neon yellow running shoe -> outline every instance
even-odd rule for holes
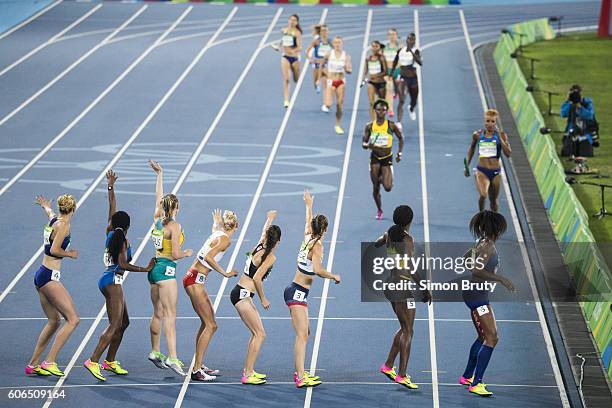
[[[319,380],[314,380],[314,379],[305,375],[301,378],[297,378],[297,375],[294,376],[296,387],[298,388],[315,387],[323,383]]]
[[[96,362],[92,362],[89,358],[83,364],[86,369],[97,379],[101,381],[106,381],[106,379],[101,373],[100,368],[100,364]]]
[[[418,389],[418,385],[413,383],[410,376],[406,375],[405,377],[401,377],[400,375],[396,375],[395,382],[406,387],[410,389]]]
[[[261,385],[266,383],[266,380],[262,378],[257,377],[254,372],[250,375],[247,377],[243,369],[241,380],[242,384]]]
[[[493,395],[494,394],[486,389],[486,384],[482,383],[478,383],[478,384],[472,386],[472,385],[468,387],[469,392],[477,395],[483,397],[489,397]]]
[[[267,375],[265,374],[259,373],[254,370],[253,371],[252,376],[254,376],[260,379],[266,379],[267,377]]]
[[[321,380],[320,379],[320,377],[316,375],[311,375],[307,370],[306,372],[305,370],[304,375],[307,377],[315,381]]]
[[[33,375],[31,374],[42,376],[48,376],[52,374],[41,368],[40,365],[35,366],[29,365],[28,364],[25,368],[25,373],[28,375]]]
[[[40,364],[40,368],[56,376],[61,377],[65,375],[63,371],[59,369],[56,362],[50,362],[44,361]]]
[[[120,366],[120,362],[116,360],[110,362],[106,360],[104,360],[102,364],[102,368],[107,371],[109,371],[119,375],[127,375],[128,371],[124,369]]]

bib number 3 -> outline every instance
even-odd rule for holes
[[[302,291],[298,290],[296,290],[293,296],[293,300],[301,302],[305,302],[306,300],[306,293]]]

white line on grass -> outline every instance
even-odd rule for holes
[[[534,302],[540,323],[549,357],[559,392],[561,401],[564,408],[569,408],[570,406],[566,391],[557,361],[548,326],[544,315],[532,270],[519,221],[516,211],[514,199],[511,193],[509,185],[505,171],[502,169],[501,175],[505,193],[508,201],[508,205],[521,251],[527,275],[535,302]],[[459,9],[459,14],[473,71],[478,88],[483,111],[487,110],[487,104],[472,48],[471,42],[463,10]]]
[[[191,10],[193,6],[189,6],[159,38],[142,54],[95,100],[63,131],[35,157],[40,157],[56,143],[83,117],[109,92],[138,64],[154,49],[156,45],[164,39],[184,18]],[[94,191],[97,185],[105,176],[106,171],[114,165],[125,152],[144,128],[142,124],[138,129],[126,143],[122,147],[77,202],[77,208],[81,206]],[[43,252],[44,246],[41,245],[31,258],[22,268],[0,295],[0,303],[3,301],[16,284]],[[148,122],[152,116],[150,115],[143,124]],[[158,104],[154,110],[157,110],[162,106]]]
[[[429,221],[429,213],[427,183],[427,175],[425,149],[424,125],[423,88],[422,69],[417,63],[417,72],[419,79],[420,86],[418,98],[418,115],[420,167],[422,194],[423,216],[424,241],[426,244],[426,256],[429,256],[429,248],[428,243],[430,242]],[[438,374],[435,331],[435,324],[434,305],[432,302],[428,307],[430,350],[432,385],[433,408],[439,408]],[[418,10],[414,10],[414,22],[417,45],[417,49],[420,43],[419,22]],[[427,272],[429,280],[431,280],[431,271],[429,268]]]
[[[0,72],[0,76],[4,75],[15,67],[23,62],[46,47],[51,44],[63,35],[78,25],[86,19],[100,8],[103,6],[100,4],[91,9],[86,13],[75,21],[43,43],[39,45],[24,55],[14,62],[4,68]]]
[[[361,79],[360,74],[364,69],[367,47],[371,27],[373,10],[369,9],[368,11],[360,59],[360,65],[356,77],[355,94],[345,152],[336,209],[334,219],[330,248],[326,270],[331,271],[333,266],[336,245],[339,229],[349,164],[353,138],[356,124],[360,95],[361,94],[359,86]],[[330,280],[325,278],[323,285],[322,297],[318,317],[310,365],[310,372],[315,375],[323,327],[327,298],[329,290]],[[308,387],[306,393],[304,404],[304,408],[309,408],[311,404],[313,388]]]
[[[289,106],[286,110],[275,140],[262,173],[244,222],[228,263],[226,270],[231,270],[234,265],[257,205],[272,165],[281,142],[290,116],[292,112],[307,71],[310,64],[305,64],[300,75],[292,94]],[[174,408],[180,408],[183,402],[190,380],[190,375],[195,365],[195,354],[192,358],[188,371],[174,406]],[[222,299],[222,295],[228,282],[228,278],[223,278],[212,308],[216,312]],[[325,8],[321,14],[320,23],[324,23],[329,9]],[[266,36],[270,33],[270,29],[260,43],[260,49],[264,48],[266,43]]]
[[[63,0],[59,0],[40,10],[40,11],[24,21],[8,30],[0,35],[0,40],[8,36],[31,22],[41,16],[55,7],[60,4]]]
[[[132,136],[131,142],[137,137],[152,119],[200,60],[206,51],[227,25],[239,8],[234,7],[212,37],[208,41],[192,61],[141,124]],[[106,310],[106,304],[100,310],[97,316],[73,355],[65,371],[65,376],[60,378],[54,388],[52,395],[59,390],[80,356],[84,348],[99,324]],[[133,257],[134,261],[139,257],[148,241],[151,228],[141,243]],[[191,168],[186,167],[173,191],[174,193],[180,186],[178,183],[184,181],[185,175]],[[189,6],[175,24],[178,24],[191,10],[194,6]],[[42,408],[48,408],[54,400],[49,397]],[[108,163],[106,170],[110,169],[114,163]],[[193,165],[196,160],[190,160],[189,164]],[[130,272],[125,272],[124,276],[127,277]],[[93,186],[100,182],[101,177]]]

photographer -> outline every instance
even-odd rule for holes
[[[593,101],[588,97],[582,97],[580,85],[574,84],[570,89],[567,100],[562,105],[560,111],[560,117],[567,117],[567,121],[563,143],[562,156],[593,156],[593,147],[598,147],[598,127],[594,112]]]

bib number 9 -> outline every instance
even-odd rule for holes
[[[160,230],[156,229],[152,231],[151,238],[154,245],[157,250],[162,250],[163,246],[163,230]]]
[[[61,272],[58,270],[52,270],[51,276],[51,280],[54,281],[59,282],[61,278]]]
[[[195,277],[195,282],[199,284],[204,284],[206,280],[206,275],[198,272],[196,278]]]

